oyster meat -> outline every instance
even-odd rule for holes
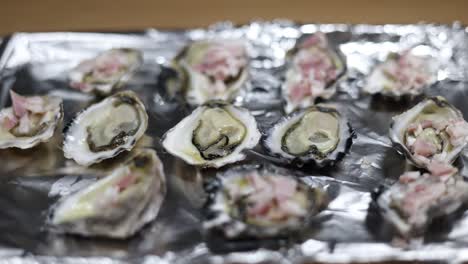
[[[110,94],[115,89],[127,82],[142,63],[143,58],[141,52],[137,50],[126,48],[119,48],[106,51],[93,58],[83,61],[72,70],[69,75],[70,83],[71,87],[87,93],[92,92],[104,95]]]
[[[448,163],[452,163],[458,156],[468,141],[468,124],[464,119],[460,111],[450,104],[442,97],[433,97],[424,100],[405,112],[397,116],[393,117],[393,121],[390,128],[389,134],[392,141],[396,146],[405,153],[407,157],[414,165],[424,168],[434,160]]]
[[[49,220],[54,229],[59,232],[92,236],[101,236],[115,238],[125,238],[134,234],[146,224],[154,220],[157,215],[165,196],[166,191],[165,178],[162,164],[153,149],[138,149],[132,156],[119,167],[113,170],[109,175],[82,189],[68,196],[63,197],[52,210],[51,216]]]
[[[311,187],[293,177],[263,170],[249,169],[250,170],[229,171],[219,177],[219,187],[215,190],[210,190],[212,194],[207,206],[208,214],[211,218],[205,220],[204,227],[208,230],[216,229],[222,231],[227,238],[237,238],[241,236],[252,236],[261,238],[287,234],[302,229],[310,217],[321,211],[327,205],[326,194],[321,189]]]
[[[314,162],[319,166],[323,166],[328,165],[340,159],[349,149],[352,143],[352,138],[354,133],[344,117],[333,107],[318,105],[299,110],[294,112],[280,120],[271,130],[265,141],[265,145],[272,154],[277,155],[289,161]]]
[[[185,97],[187,102],[192,105],[199,105],[211,100],[231,100],[247,79],[248,73],[248,64],[249,58],[247,52],[245,43],[239,40],[223,40],[219,39],[194,42],[184,49],[175,60],[176,68],[180,69],[186,83],[184,91]]]
[[[466,191],[468,187],[462,176],[457,173],[457,169],[447,164],[436,162],[429,166],[429,173],[422,173],[418,171],[407,172],[400,176],[399,181],[381,194],[377,199],[377,203],[383,214],[390,223],[392,223],[400,235],[407,238],[423,236],[427,228],[433,219],[453,213],[467,201],[468,195]]]
[[[31,148],[42,142],[45,142],[51,139],[58,125],[63,119],[62,99],[57,97],[45,96],[21,96],[10,89],[10,94],[13,106],[0,110],[0,149],[11,148],[13,147],[23,149]]]
[[[214,101],[205,104],[197,108],[188,116],[167,132],[164,137],[163,144],[164,148],[170,153],[182,159],[189,164],[207,167],[219,167],[244,159],[245,156],[242,151],[256,146],[261,136],[258,130],[256,120],[247,109],[242,108],[218,101]]]
[[[328,99],[335,94],[338,80],[344,76],[346,71],[346,64],[342,55],[337,51],[330,47],[326,35],[320,32],[318,32],[298,42],[294,49],[289,52],[290,56],[285,82],[282,87],[283,95],[286,101],[285,111],[288,113],[300,107],[307,107],[314,104],[316,98]]]
[[[363,90],[370,94],[384,94],[382,95],[397,97],[405,95],[418,95],[423,93],[423,89],[436,81],[436,74],[437,68],[431,57],[426,57],[414,55],[409,49],[399,54],[397,53],[391,53],[386,60],[375,67],[369,76]]]
[[[130,91],[123,91],[113,95],[96,104],[92,105],[78,115],[72,123],[65,136],[63,148],[65,157],[71,159],[75,160],[78,164],[86,166],[113,157],[126,150],[131,150],[146,131],[148,123],[148,116],[143,104],[134,92]]]

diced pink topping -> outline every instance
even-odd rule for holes
[[[462,120],[458,120],[453,122],[447,126],[446,131],[450,138],[450,141],[452,145],[457,146],[464,144],[466,142],[468,135],[468,124],[466,121]]]
[[[441,177],[450,176],[456,173],[457,171],[457,169],[451,165],[446,163],[434,160],[432,160],[428,166],[428,170],[430,171],[432,175]]]
[[[208,48],[200,63],[194,66],[196,70],[213,78],[220,81],[224,81],[230,77],[237,76],[242,69],[242,68],[246,66],[247,61],[245,48],[243,44],[236,42],[231,43],[225,42],[216,42]]]
[[[407,184],[406,183],[412,182],[419,178],[421,175],[421,173],[417,171],[411,171],[403,174],[399,177],[399,182]]]
[[[299,102],[300,101],[305,97],[311,96],[312,95],[311,88],[311,84],[309,80],[307,79],[301,79],[298,83],[294,83],[289,90],[290,92],[289,94],[291,101],[295,102]]]
[[[121,192],[123,191],[129,186],[135,182],[136,178],[134,175],[130,174],[121,179],[116,185],[118,187],[118,191]]]
[[[297,182],[293,180],[289,179],[285,177],[273,177],[272,176],[271,181],[273,181],[275,194],[277,199],[280,201],[283,201],[292,197],[294,194],[296,190],[297,186]]]
[[[323,48],[327,47],[328,43],[327,39],[324,33],[320,32],[317,32],[312,35],[304,40],[299,46],[301,49],[305,49],[316,46],[319,47]]]
[[[415,155],[420,155],[426,157],[428,157],[434,155],[437,151],[437,147],[433,144],[424,140],[425,139],[420,138],[416,138],[416,140],[412,146],[411,147]]]
[[[17,117],[21,117],[27,114],[27,110],[26,105],[27,105],[27,101],[26,97],[20,95],[16,93],[12,90],[10,90],[10,94],[12,101],[13,108],[14,112]]]

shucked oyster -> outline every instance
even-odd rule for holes
[[[380,94],[397,97],[405,95],[418,95],[422,93],[424,88],[436,81],[436,66],[430,58],[415,55],[411,53],[411,50],[407,50],[399,54],[395,53],[391,53],[384,62],[376,66],[368,78],[363,90],[370,94]]]
[[[407,172],[400,176],[399,181],[384,192],[377,198],[377,203],[382,211],[387,220],[393,224],[401,236],[408,238],[422,236],[429,225],[434,218],[442,217],[450,214],[456,211],[463,203],[467,201],[468,195],[466,191],[468,187],[462,176],[457,173],[457,169],[449,165],[438,162],[433,162],[429,167],[430,173],[422,173],[418,171]]]
[[[127,150],[131,150],[139,139],[144,135],[148,124],[148,116],[143,104],[134,92],[128,91],[124,91],[107,98],[100,102],[90,106],[76,117],[66,134],[63,149],[66,158],[72,159],[81,165],[89,165],[115,156],[121,152]]]
[[[231,100],[247,79],[248,71],[247,69],[249,60],[245,44],[239,40],[220,40],[201,41],[195,42],[184,49],[176,59],[176,63],[181,70],[185,78],[186,86],[184,91],[187,102],[192,105],[199,105],[211,100]]]
[[[141,52],[133,49],[123,48],[111,49],[100,54],[94,58],[83,61],[72,70],[69,75],[71,87],[86,92],[94,92],[105,95],[110,94],[114,88],[116,88],[129,80],[132,74],[142,63],[142,56]]]
[[[300,107],[307,107],[314,104],[316,98],[328,99],[336,93],[336,85],[339,79],[344,76],[346,69],[346,64],[343,57],[336,51],[329,46],[326,35],[320,32],[317,32],[297,44],[295,48],[290,52],[291,56],[286,75],[286,79],[282,88],[284,97],[286,101],[285,111],[288,113]]]
[[[3,149],[12,147],[24,149],[32,148],[42,142],[46,142],[52,137],[57,126],[63,120],[62,99],[56,97],[42,96],[21,96],[11,90],[10,93],[12,101],[12,107],[2,109],[0,112],[0,149]]]
[[[452,164],[466,144],[468,139],[468,123],[464,120],[460,111],[450,104],[442,97],[435,97],[426,99],[407,111],[393,118],[389,133],[392,142],[398,146],[405,154],[410,161],[419,167],[426,167],[434,160]]]
[[[131,236],[147,223],[155,219],[162,203],[166,192],[165,177],[162,164],[154,150],[146,149],[138,149],[132,157],[117,168],[109,175],[69,196],[62,198],[54,208],[50,223],[56,227],[58,231],[89,236],[103,236],[115,238],[125,238]]]
[[[295,178],[266,170],[250,169],[251,170],[229,171],[219,178],[219,186],[213,190],[208,190],[212,194],[207,205],[209,219],[204,222],[204,227],[209,230],[214,229],[219,230],[229,239],[244,236],[252,236],[262,238],[286,234],[292,231],[297,231],[303,228],[309,218],[322,210],[327,204],[325,193],[320,189],[310,187]]]
[[[296,160],[304,162],[314,161],[317,165],[322,166],[327,165],[341,158],[348,150],[352,142],[353,132],[346,120],[335,108],[317,105],[294,112],[280,120],[271,130],[265,142],[265,144],[269,151],[286,159],[292,161]]]
[[[215,101],[203,105],[197,108],[188,116],[181,121],[164,135],[163,146],[168,152],[182,159],[190,164],[208,167],[218,167],[241,160],[245,157],[242,151],[256,146],[261,136],[255,119],[248,110],[221,102]]]

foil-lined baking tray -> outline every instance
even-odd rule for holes
[[[6,38],[1,45],[0,70],[0,108],[9,105],[8,90],[13,89],[23,94],[51,94],[64,98],[65,123],[70,122],[75,115],[95,99],[71,89],[67,81],[67,72],[80,61],[112,47],[129,47],[141,50],[144,55],[144,64],[125,88],[136,91],[147,107],[150,118],[147,136],[141,144],[155,148],[163,161],[168,181],[168,192],[159,216],[136,236],[127,240],[94,239],[49,233],[44,225],[49,207],[60,197],[91,183],[103,173],[99,166],[86,169],[75,165],[62,157],[60,132],[51,142],[29,151],[0,150],[0,255],[4,261],[15,263],[311,263],[386,262],[390,261],[460,263],[468,260],[468,213],[461,212],[461,217],[449,223],[449,230],[431,230],[425,241],[403,248],[393,246],[388,235],[383,234],[382,219],[372,217],[370,205],[372,191],[379,186],[390,186],[407,166],[404,158],[395,151],[387,135],[391,117],[416,103],[405,101],[395,102],[376,96],[363,95],[360,91],[366,76],[377,62],[383,61],[388,53],[416,47],[420,54],[433,56],[441,66],[437,74],[438,82],[427,90],[426,95],[443,95],[468,117],[468,30],[459,24],[447,25],[418,24],[403,25],[296,24],[288,21],[271,21],[235,26],[228,22],[216,24],[206,29],[194,29],[179,31],[149,29],[141,32],[125,33],[18,33]],[[327,209],[319,215],[320,227],[309,231],[305,242],[277,250],[258,249],[253,251],[215,254],[208,249],[201,227],[202,215],[201,210],[206,196],[202,187],[204,175],[212,172],[198,171],[169,155],[161,148],[160,137],[190,111],[181,101],[170,97],[166,91],[168,81],[176,75],[169,67],[173,57],[190,41],[209,38],[241,38],[248,41],[251,57],[251,77],[234,103],[248,107],[255,115],[263,132],[281,117],[280,85],[286,53],[300,36],[317,31],[326,32],[333,45],[337,45],[347,60],[348,71],[347,78],[338,88],[338,94],[330,100],[346,115],[358,135],[349,154],[332,169],[286,168],[303,176],[306,183],[322,185],[333,199]],[[247,164],[267,164],[271,162],[260,147],[248,153]],[[468,159],[466,150],[457,162],[463,175],[468,175],[463,165]]]

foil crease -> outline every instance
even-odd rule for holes
[[[51,94],[64,98],[65,124],[95,99],[68,88],[66,73],[80,61],[104,50],[116,47],[129,47],[139,49],[144,53],[144,64],[125,88],[135,90],[143,100],[150,116],[147,137],[142,144],[156,149],[164,164],[168,183],[168,193],[157,219],[136,236],[124,241],[85,238],[52,234],[45,229],[44,224],[49,207],[62,196],[79,189],[93,182],[113,166],[112,162],[89,168],[82,168],[64,159],[61,149],[62,136],[59,132],[55,139],[31,151],[1,150],[0,183],[0,249],[1,263],[277,263],[329,263],[407,261],[461,263],[468,260],[468,212],[463,213],[444,236],[431,238],[424,243],[415,243],[406,248],[395,247],[388,238],[379,236],[379,223],[370,219],[371,192],[380,186],[390,186],[408,166],[403,157],[392,146],[387,134],[391,117],[407,109],[413,102],[390,102],[376,96],[372,97],[360,92],[366,76],[379,61],[383,61],[389,52],[396,52],[415,47],[420,54],[433,56],[439,64],[436,83],[426,91],[426,95],[443,95],[468,117],[468,29],[457,23],[450,25],[421,24],[398,25],[297,24],[283,19],[269,22],[253,22],[239,27],[225,21],[205,28],[172,31],[152,29],[130,33],[80,33],[66,32],[44,33],[16,33],[0,45],[3,49],[0,58],[0,108],[9,105],[8,90],[13,89],[23,94]],[[160,143],[160,137],[190,111],[176,99],[168,96],[166,89],[175,74],[170,68],[172,58],[190,41],[211,38],[241,38],[248,41],[252,76],[234,102],[247,107],[254,113],[263,132],[281,117],[280,87],[286,53],[302,34],[309,34],[318,31],[327,32],[332,44],[337,45],[347,59],[348,74],[346,80],[339,85],[338,94],[330,100],[349,120],[357,134],[350,152],[335,168],[324,170],[309,168],[288,168],[291,172],[300,174],[307,183],[323,185],[333,199],[327,209],[318,215],[322,225],[303,243],[276,251],[261,249],[250,252],[237,252],[221,255],[212,254],[205,244],[201,227],[201,209],[206,198],[202,188],[204,176],[213,172],[196,170],[164,152]],[[247,163],[275,163],[260,146],[249,153]],[[467,149],[456,163],[464,177],[468,175],[464,165],[468,158]]]

